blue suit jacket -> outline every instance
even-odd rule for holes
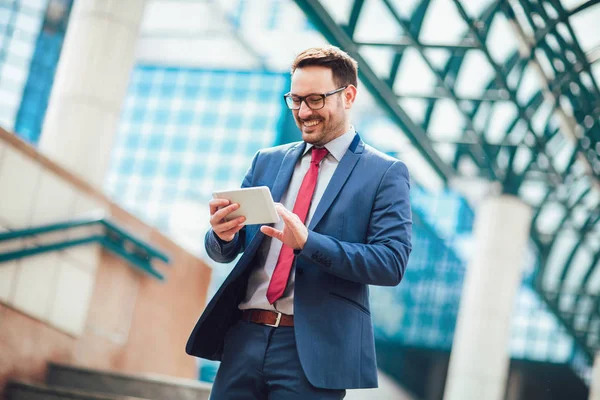
[[[302,251],[295,251],[294,325],[298,355],[308,380],[318,388],[341,389],[378,387],[373,330],[369,306],[368,285],[395,286],[402,280],[411,249],[411,214],[409,200],[409,177],[406,165],[364,144],[357,134],[349,149],[339,164],[310,222],[308,239]],[[209,256],[219,262],[230,262],[242,251],[242,256],[204,311],[190,336],[186,348],[188,354],[213,360],[220,360],[225,335],[230,326],[240,318],[238,305],[245,297],[249,273],[255,265],[254,260],[258,248],[264,236],[256,224],[242,229],[231,243],[222,243],[211,230],[206,234],[205,243]],[[260,151],[255,157],[242,186],[269,186],[275,201],[279,201],[287,188],[295,166],[305,147],[303,141]]]

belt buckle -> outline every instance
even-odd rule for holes
[[[276,324],[264,324],[267,326],[276,328],[279,327],[280,321],[281,321],[282,313],[277,311],[272,311],[276,313],[277,313],[277,317],[275,323]]]

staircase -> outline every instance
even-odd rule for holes
[[[160,375],[136,374],[127,374],[101,370],[97,370],[56,363],[49,363],[45,384],[20,381],[14,381],[9,383],[6,389],[6,400],[13,400],[146,400],[208,400],[211,385],[193,380],[169,377]]]

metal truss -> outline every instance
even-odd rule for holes
[[[450,0],[466,29],[464,35],[454,43],[431,43],[420,39],[427,13],[435,1],[419,0],[409,15],[400,12],[402,0],[377,0],[387,19],[395,21],[402,34],[392,42],[366,41],[357,36],[357,27],[368,6],[375,1],[353,0],[346,20],[333,16],[331,2],[323,0],[295,0],[311,21],[332,44],[339,46],[358,60],[361,79],[410,139],[443,178],[472,177],[460,167],[465,161],[476,166],[477,177],[501,184],[503,192],[519,196],[534,208],[531,237],[541,257],[535,285],[541,296],[591,357],[600,346],[600,281],[595,289],[590,287],[600,259],[600,186],[597,181],[600,174],[600,91],[590,65],[600,58],[600,47],[584,53],[569,19],[597,5],[600,0],[589,1],[571,10],[565,10],[559,0],[491,0],[479,15],[472,15],[466,6],[467,0]],[[452,160],[442,157],[435,148],[436,140],[428,131],[440,101],[450,101],[465,122],[460,138],[450,143],[455,149]],[[408,49],[417,52],[435,79],[435,85],[428,94],[399,93],[394,84]],[[461,96],[457,88],[459,74],[469,55],[479,54],[493,73],[484,90],[478,96]],[[488,45],[492,25],[499,19],[505,20],[510,28],[506,33],[517,39],[518,47],[503,60],[498,60]],[[366,48],[383,48],[394,52],[387,77],[376,75],[374,67],[364,55]],[[514,113],[506,125],[501,140],[489,141],[495,108],[508,105]],[[402,99],[417,99],[426,103],[425,117],[422,121],[399,105]],[[520,91],[527,74],[533,74],[539,83],[530,96],[524,97]],[[450,55],[442,66],[431,59],[430,50],[444,50]],[[564,234],[575,236],[574,246],[564,248]],[[538,196],[531,196],[531,187],[537,188]],[[561,255],[563,260],[558,266],[553,261]],[[588,256],[582,265],[581,251]],[[547,218],[558,218],[562,218],[549,224]]]

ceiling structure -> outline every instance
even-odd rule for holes
[[[481,181],[500,192],[519,196],[535,210],[531,233],[540,261],[537,289],[591,356],[600,346],[600,268],[596,268],[600,259],[600,215],[598,178],[600,174],[600,27],[600,1],[532,0],[356,0],[340,1],[296,0],[297,4],[330,42],[343,48],[360,62],[362,80],[447,185],[465,188]]]

